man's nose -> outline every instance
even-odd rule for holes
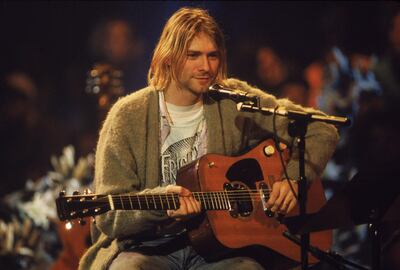
[[[206,56],[202,57],[201,58],[200,69],[203,71],[208,71],[210,70],[210,66],[208,57]]]

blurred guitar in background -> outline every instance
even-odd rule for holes
[[[96,97],[97,109],[98,130],[100,126],[108,111],[116,100],[125,93],[122,79],[123,75],[122,71],[115,69],[112,65],[105,63],[97,63],[87,72],[86,87],[85,92],[90,95]],[[58,235],[62,244],[62,250],[51,269],[56,270],[74,270],[78,268],[79,260],[83,254],[91,244],[89,218],[86,218],[82,221],[89,224],[85,226],[80,226],[66,227],[64,222],[57,222],[57,227]],[[97,141],[97,138],[83,133],[82,136],[88,137],[84,140],[90,140],[90,145],[95,145]]]

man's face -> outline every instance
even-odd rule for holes
[[[181,90],[188,91],[197,96],[207,91],[209,87],[215,80],[219,68],[220,60],[219,52],[213,40],[206,34],[202,32],[196,35],[190,44],[181,69],[178,75],[178,85]]]

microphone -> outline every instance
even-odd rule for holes
[[[209,87],[208,95],[213,99],[218,101],[225,98],[230,99],[238,103],[243,102],[251,102],[254,104],[258,104],[258,101],[259,97],[253,94],[248,93],[244,91],[233,89],[227,88],[223,86],[218,84],[213,85]]]

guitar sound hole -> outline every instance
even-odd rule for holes
[[[232,217],[236,218],[240,216],[241,217],[246,217],[250,215],[253,210],[253,206],[250,192],[247,186],[240,182],[233,182],[229,183],[224,183],[224,190],[227,191],[228,197],[230,204],[231,208],[229,211]]]

